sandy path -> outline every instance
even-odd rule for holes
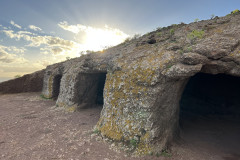
[[[211,138],[207,137],[210,143],[200,143],[201,139],[194,137],[198,131],[204,136],[204,133],[197,129],[191,130],[185,130],[183,136],[183,140],[180,145],[173,146],[172,157],[164,157],[148,156],[140,158],[124,157],[125,153],[119,153],[109,149],[109,144],[96,140],[96,136],[91,133],[92,129],[99,119],[101,108],[97,108],[87,109],[72,113],[65,112],[63,109],[55,107],[55,102],[51,100],[45,100],[39,97],[40,93],[21,93],[23,94],[0,95],[0,160],[52,160],[50,159],[64,160],[120,160],[124,159],[129,160],[153,160],[184,160],[188,159],[197,160],[207,159],[218,160],[235,160],[240,159],[237,151],[226,153],[215,151],[216,148],[211,149],[212,145],[210,145],[212,140]],[[234,132],[234,133],[238,134],[238,129]],[[188,124],[184,126],[192,126]],[[205,128],[206,132],[209,129]],[[217,144],[213,142],[215,146]]]
[[[23,93],[25,94],[1,95],[0,98],[0,159],[26,160],[47,159],[100,159],[98,160],[106,158],[111,159],[121,159],[123,155],[120,155],[108,149],[108,145],[100,143],[91,139],[91,133],[87,132],[91,130],[98,120],[101,108],[88,109],[73,113],[68,113],[61,109],[54,106],[55,102],[51,100],[44,100],[39,97],[40,93]]]

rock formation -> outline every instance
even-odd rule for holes
[[[171,25],[146,34],[141,37],[127,41],[119,45],[101,52],[84,55],[80,57],[46,67],[42,93],[46,98],[57,98],[56,106],[63,107],[70,111],[80,108],[90,107],[96,104],[101,104],[101,92],[103,92],[104,102],[103,107],[99,121],[96,126],[101,135],[117,141],[129,142],[133,140],[137,143],[135,153],[140,154],[147,154],[153,152],[160,152],[170,144],[178,137],[179,131],[179,102],[184,88],[190,77],[200,72],[204,73],[215,74],[222,73],[240,77],[240,14],[237,12],[224,17],[216,17],[210,20],[197,22],[186,25],[186,24]]]
[[[0,94],[14,93],[29,92],[38,92],[42,91],[43,83],[43,79],[45,70],[41,70],[34,73],[25,75],[21,77],[4,82],[0,83]]]

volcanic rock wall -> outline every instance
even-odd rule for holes
[[[184,88],[190,77],[200,72],[212,74],[216,74],[221,73],[240,77],[240,14],[237,12],[224,17],[215,17],[214,19],[187,24],[172,25],[146,34],[141,37],[127,41],[119,45],[101,52],[88,54],[68,61],[48,66],[45,71],[43,89],[42,94],[48,98],[57,98],[56,106],[63,107],[70,111],[90,106],[96,102],[97,92],[97,85],[100,80],[100,75],[106,75],[106,80],[104,90],[104,103],[100,119],[95,128],[100,131],[101,135],[117,141],[126,142],[134,141],[136,144],[135,153],[140,154],[145,154],[162,151],[178,137],[179,131],[179,103]]]
[[[42,91],[43,83],[43,79],[45,70],[41,70],[34,73],[25,75],[21,77],[4,82],[0,83],[0,93],[4,94],[9,93],[13,93],[30,92],[38,92]]]
[[[59,95],[57,99],[57,105],[71,111],[88,106],[95,102],[94,93],[96,90],[95,84],[98,83],[98,74],[106,74],[106,81],[104,89],[104,103],[100,119],[96,126],[103,136],[107,137],[116,141],[120,141],[129,142],[134,140],[137,145],[135,151],[138,154],[147,154],[151,152],[160,152],[164,149],[178,137],[179,131],[179,102],[184,88],[189,78],[199,72],[214,74],[222,73],[240,77],[240,17],[239,12],[225,17],[217,18],[206,21],[202,21],[197,23],[172,25],[144,35],[142,37],[127,41],[115,47],[108,49],[103,52],[89,54],[58,64],[47,67],[44,78],[43,95],[51,99],[55,93],[54,86],[59,83],[60,88]],[[60,82],[55,82],[56,76],[62,77]]]

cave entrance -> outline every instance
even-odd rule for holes
[[[61,84],[62,75],[56,75],[53,80],[53,86],[52,97],[55,101],[57,99],[60,92],[60,82]]]
[[[97,84],[97,92],[95,104],[100,105],[102,106],[104,103],[104,97],[103,93],[106,79],[106,73],[102,73],[100,74],[99,75],[99,76]]]
[[[180,102],[180,119],[181,137],[189,146],[198,150],[215,155],[238,154],[239,156],[240,146],[240,77],[235,77],[223,74],[214,75],[202,73],[199,73],[194,76],[190,78],[183,92]]]
[[[79,76],[78,85],[78,89],[77,101],[81,109],[82,108],[87,108],[98,107],[102,107],[104,103],[104,95],[103,95],[106,78],[106,73],[81,73]]]

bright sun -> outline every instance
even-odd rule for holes
[[[65,21],[58,23],[58,25],[63,29],[71,32],[75,34],[74,38],[76,42],[74,42],[74,47],[72,47],[70,52],[68,52],[70,56],[70,57],[74,57],[78,56],[87,51],[101,51],[109,47],[117,45],[123,42],[124,42],[125,39],[129,37],[130,36],[119,29],[115,28],[112,28],[106,25],[102,28],[100,28],[89,26],[81,25],[83,24],[70,25]]]
[[[111,28],[106,25],[105,26],[104,28],[97,28],[82,26],[80,29],[86,34],[84,42],[82,47],[84,47],[84,50],[100,51],[108,47],[113,46],[114,46],[123,42],[129,35],[126,34],[118,29]]]

